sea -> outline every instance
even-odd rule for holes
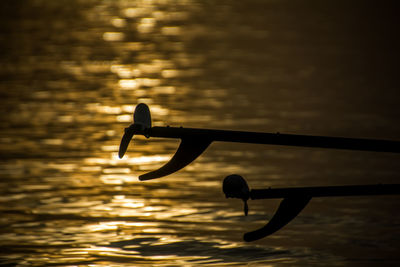
[[[400,196],[369,196],[314,198],[296,218],[276,233],[255,242],[245,242],[242,234],[263,227],[272,217],[281,199],[248,200],[249,216],[244,216],[242,200],[226,198],[221,188],[224,177],[233,174],[242,175],[252,189],[291,187],[400,183],[400,156],[392,153],[215,142],[195,161],[176,173],[150,181],[139,181],[138,176],[161,167],[172,157],[179,145],[178,139],[135,136],[123,158],[118,157],[119,144],[125,129],[132,123],[134,109],[140,103],[148,104],[151,112],[153,126],[167,126],[396,140],[400,140],[399,1],[239,0],[57,0],[0,1],[0,266],[351,266],[400,266]]]

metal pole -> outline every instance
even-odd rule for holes
[[[250,190],[250,199],[261,199],[284,198],[304,196],[311,197],[321,197],[344,196],[351,196],[374,195],[393,195],[400,194],[400,184],[379,184],[375,185],[362,185],[340,186],[312,187],[281,188],[273,189],[254,189]]]
[[[325,148],[342,149],[367,151],[384,152],[400,153],[400,141],[370,139],[352,138],[322,136],[302,135],[291,134],[271,133],[237,131],[190,128],[168,127],[153,127],[148,129],[147,128],[145,135],[152,137],[179,138],[181,139],[204,140],[214,141],[233,142],[290,146],[311,147]]]

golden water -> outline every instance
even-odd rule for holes
[[[1,39],[0,196],[0,262],[8,265],[129,266],[147,265],[188,266],[201,264],[267,266],[393,266],[399,264],[400,233],[399,198],[395,196],[316,199],[290,224],[270,237],[253,243],[243,243],[242,234],[265,224],[279,203],[275,200],[249,202],[251,214],[244,218],[240,200],[224,199],[221,182],[226,175],[237,173],[245,176],[252,188],[382,183],[399,182],[399,156],[391,154],[215,143],[195,162],[173,175],[149,182],[138,182],[138,175],[157,168],[167,161],[178,147],[178,141],[139,137],[134,140],[123,159],[118,159],[117,152],[123,129],[131,123],[133,110],[138,103],[147,103],[151,109],[154,125],[195,127],[375,138],[400,139],[397,69],[398,51],[396,6],[371,6],[367,3],[304,1],[300,3],[289,1],[150,1],[39,1],[1,2]]]

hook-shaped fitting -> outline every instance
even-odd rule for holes
[[[123,157],[126,151],[131,140],[135,134],[143,135],[149,137],[148,131],[151,127],[151,116],[149,108],[146,104],[141,103],[136,106],[133,116],[133,123],[128,127],[124,129],[124,134],[121,140],[119,151],[119,158]]]
[[[272,219],[263,227],[254,231],[249,232],[244,235],[244,240],[248,242],[257,240],[267,236],[279,230],[296,217],[308,203],[312,197],[302,194],[298,194],[294,196],[284,198]],[[223,191],[227,198],[238,198],[244,201],[245,216],[248,212],[248,208],[247,201],[249,198],[254,199],[252,195],[253,190],[249,190],[248,184],[242,176],[234,174],[226,177],[223,182]]]

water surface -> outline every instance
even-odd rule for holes
[[[395,196],[313,199],[306,209],[284,229],[265,239],[252,243],[242,242],[242,234],[265,224],[279,204],[278,200],[250,201],[250,215],[244,218],[240,200],[226,200],[222,194],[221,183],[225,176],[234,173],[244,175],[252,188],[271,187],[398,183],[400,167],[398,156],[394,154],[215,143],[195,162],[179,172],[159,180],[138,182],[138,175],[157,168],[167,161],[177,148],[179,141],[137,137],[123,159],[118,159],[117,152],[123,130],[132,120],[132,113],[137,103],[147,103],[151,109],[154,125],[196,127],[372,138],[399,139],[398,50],[398,8],[396,2],[342,1],[217,1],[39,1],[1,2],[0,131],[0,208],[1,212],[0,259],[2,264],[23,265],[139,266],[146,265],[187,266],[205,264],[227,266],[247,264],[251,266],[394,266],[399,264],[400,233],[399,198]]]

